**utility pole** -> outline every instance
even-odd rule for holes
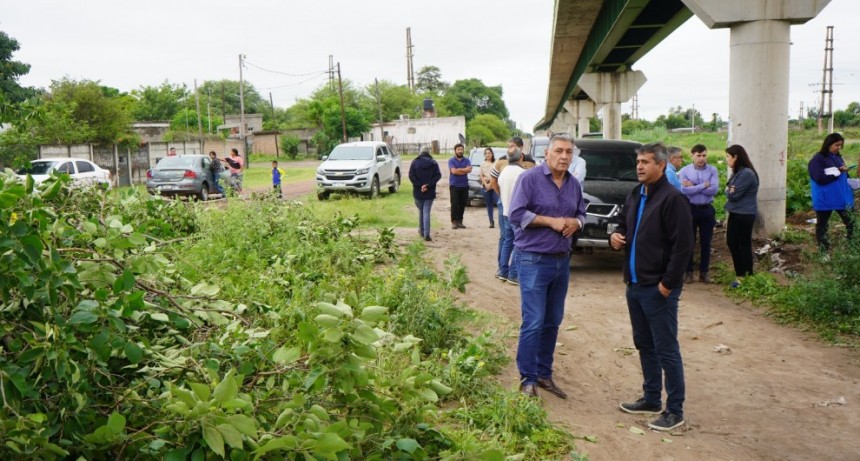
[[[825,45],[825,53],[823,74],[821,88],[821,98],[818,119],[818,132],[822,135],[823,125],[823,117],[829,118],[828,125],[829,132],[833,132],[832,95],[833,91],[832,86],[833,58],[833,26],[827,26]],[[825,105],[825,95],[827,95],[827,112],[824,111]]]
[[[246,169],[248,165],[248,157],[247,146],[245,138],[246,135],[245,130],[244,103],[244,93],[243,70],[244,60],[245,56],[243,54],[239,54],[239,62],[240,102],[240,127],[239,134],[242,146],[243,155]]]
[[[194,79],[194,86],[196,105],[196,110],[198,129],[198,136],[201,140],[203,136],[202,125],[202,121],[200,115],[200,105],[199,94],[196,79]]]
[[[272,116],[272,121],[274,124],[275,120],[275,109],[273,103],[272,94],[270,91],[269,94],[270,104]]]
[[[222,100],[222,120],[226,122],[226,92],[224,83],[223,80],[221,84]]]
[[[329,88],[334,91],[334,74],[335,70],[334,69],[333,56],[329,54],[329,63],[328,67],[329,71],[328,70],[329,78]]]
[[[799,115],[798,119],[802,126],[802,122],[804,121],[804,103],[802,100],[800,103]]]
[[[638,120],[639,116],[638,113],[639,109],[638,98],[638,93],[634,93],[632,100],[631,119],[636,120]]]
[[[414,93],[415,89],[414,75],[413,60],[413,54],[412,49],[413,47],[411,39],[411,28],[407,27],[406,31],[407,47],[407,85],[410,91]]]
[[[208,129],[208,133],[212,133],[212,127],[211,104],[211,90],[208,86],[207,89],[207,107]]]
[[[375,77],[376,96],[378,108],[378,119],[380,130],[380,140],[384,142],[384,138],[383,117],[382,113],[381,96],[379,90],[378,78],[377,80]]]
[[[696,105],[692,104],[691,113],[691,132],[695,133],[695,106]]]
[[[346,125],[345,116],[344,100],[343,93],[341,75],[340,63],[338,61],[337,65],[337,69],[338,85],[340,101],[341,119],[342,124],[343,142],[345,143],[348,141]]]

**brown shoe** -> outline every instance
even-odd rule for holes
[[[567,399],[567,394],[557,386],[552,378],[538,378],[537,383],[538,387],[546,390],[556,396],[562,399]]]
[[[539,398],[537,387],[536,383],[523,383],[520,388],[520,392],[524,395],[528,397]]]

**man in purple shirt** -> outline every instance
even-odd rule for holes
[[[709,270],[709,264],[713,231],[716,223],[715,210],[712,203],[718,191],[719,179],[718,172],[714,166],[707,164],[707,151],[705,145],[697,144],[690,150],[694,161],[680,170],[679,178],[681,183],[681,191],[689,200],[692,213],[694,240],[698,231],[700,243],[700,257],[699,266],[701,282],[710,283]],[[694,260],[691,255],[685,278],[685,283],[691,283],[693,279]]]
[[[468,174],[473,170],[469,159],[464,156],[464,145],[459,143],[454,146],[455,156],[449,159],[448,163],[449,173],[449,189],[450,195],[452,228],[456,229],[461,228],[466,228],[463,224],[463,216],[468,200],[469,185],[468,182]]]
[[[585,207],[580,184],[568,171],[574,153],[574,144],[568,134],[555,134],[550,138],[545,163],[521,173],[514,188],[510,205],[509,224],[514,230],[514,243],[519,255],[518,261],[522,318],[516,362],[521,376],[521,393],[536,398],[538,386],[563,399],[567,394],[556,385],[552,375],[553,356],[559,327],[564,313],[564,303],[569,282],[569,254],[573,234],[581,229],[586,218]]]

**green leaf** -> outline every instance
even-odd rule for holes
[[[323,302],[318,302],[317,306],[321,313],[331,315],[338,318],[344,318],[342,317],[353,318],[353,313],[351,307],[345,304],[339,302],[336,306],[332,304]]]
[[[415,391],[425,399],[431,402],[435,402],[438,401],[438,397],[436,393],[432,389],[426,388],[420,388]]]
[[[267,442],[255,451],[255,459],[258,459],[268,452],[280,449],[293,449],[297,447],[297,438],[292,435],[285,436],[272,439]]]
[[[362,322],[355,330],[350,336],[357,341],[362,344],[368,345],[373,343],[380,339],[379,338],[378,334],[370,327]]]
[[[337,326],[340,322],[339,318],[331,315],[325,314],[321,314],[316,316],[314,320],[317,324],[324,328],[329,328]]]
[[[97,232],[98,228],[95,223],[89,221],[85,221],[82,225],[84,232],[91,234],[95,234]]]
[[[324,340],[331,343],[335,343],[340,342],[344,335],[343,331],[337,328],[329,328],[325,330],[323,337]]]
[[[387,319],[388,308],[381,306],[368,306],[363,309],[360,317],[362,321],[369,322],[378,322]]]
[[[448,387],[439,381],[434,379],[429,382],[430,386],[436,393],[440,395],[444,395],[448,394],[452,392],[452,388]]]
[[[87,311],[77,311],[69,318],[68,323],[72,325],[81,324],[90,324],[96,322],[98,319],[97,315],[91,312]]]
[[[234,370],[230,370],[219,384],[215,388],[213,397],[216,403],[223,403],[236,397],[238,393],[238,387],[234,378]]]
[[[352,447],[339,436],[333,433],[324,433],[314,444],[315,451],[322,454],[333,455],[342,450],[350,449]]]
[[[504,453],[498,450],[493,449],[484,452],[479,455],[478,460],[481,461],[505,461],[505,457]]]
[[[217,296],[220,291],[220,287],[216,285],[210,285],[205,283],[201,283],[191,288],[191,294],[195,296],[200,296],[213,297]]]
[[[313,387],[318,380],[324,375],[325,370],[321,368],[316,368],[309,373],[304,382],[304,388],[306,391]]]
[[[121,414],[117,412],[113,412],[109,417],[106,426],[112,433],[116,434],[120,434],[124,431],[126,423],[126,418]]]
[[[243,443],[242,434],[233,426],[229,424],[219,424],[216,428],[223,438],[227,445],[234,448],[243,448]]]
[[[163,313],[151,313],[150,316],[153,320],[161,322],[169,322],[169,318],[167,314]]]
[[[135,364],[139,363],[143,355],[143,351],[135,342],[127,341],[124,347],[124,351],[127,358],[131,363]]]
[[[211,450],[223,458],[225,455],[224,441],[219,431],[215,428],[211,426],[203,426],[203,438],[204,440]]]
[[[204,401],[209,401],[211,393],[210,387],[208,385],[199,383],[193,383],[189,382],[188,384],[194,392],[198,399]]]
[[[325,409],[319,405],[314,404],[309,410],[310,413],[314,415],[318,418],[323,421],[329,421],[330,417]]]
[[[227,421],[240,432],[243,434],[253,438],[257,436],[257,432],[255,423],[250,417],[239,414],[234,415],[227,416]]]
[[[286,365],[294,362],[300,358],[301,354],[301,349],[298,347],[294,347],[287,349],[284,345],[275,351],[272,357],[272,360],[277,363]]]
[[[396,444],[397,448],[401,450],[411,454],[415,452],[420,446],[416,440],[411,438],[402,438],[397,440]]]

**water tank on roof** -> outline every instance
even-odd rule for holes
[[[435,109],[434,103],[433,99],[429,98],[425,98],[423,101],[423,110],[426,111],[434,111]]]

